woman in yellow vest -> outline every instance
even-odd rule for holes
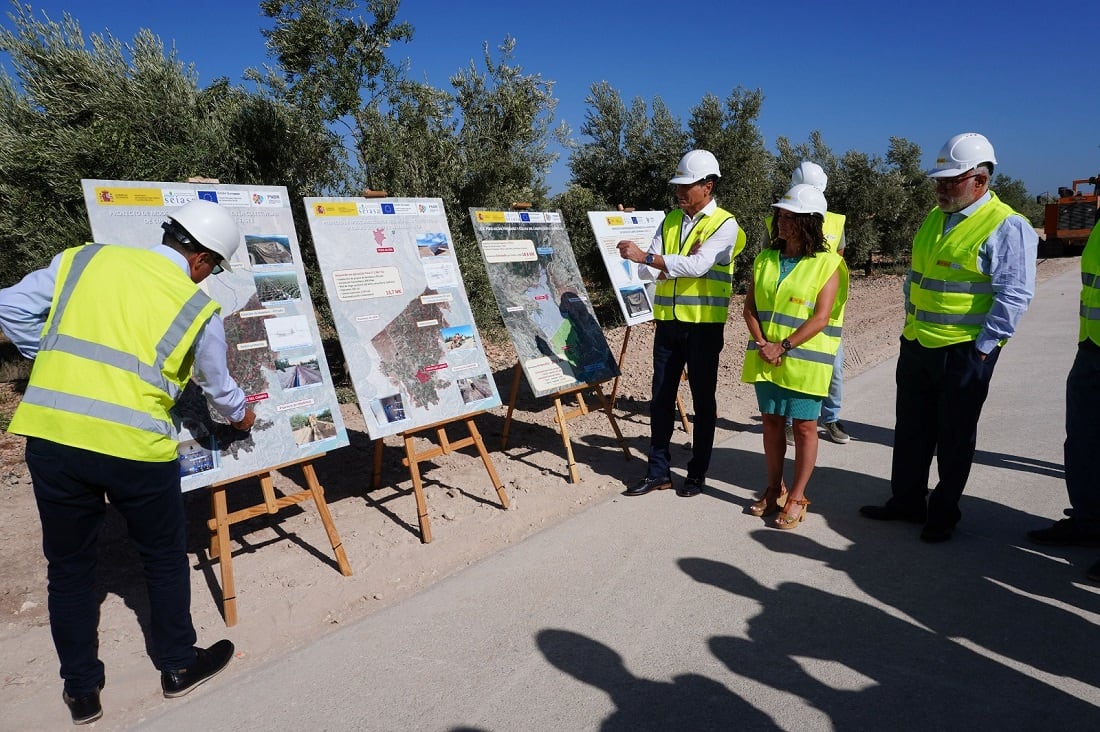
[[[840,342],[848,274],[841,257],[827,248],[822,227],[827,206],[824,195],[811,185],[794,185],[774,207],[778,209],[771,234],[771,246],[760,253],[754,262],[753,279],[744,305],[744,317],[751,337],[744,363],[742,381],[754,383],[762,417],[768,483],[764,495],[747,509],[754,516],[767,516],[783,509],[774,524],[780,529],[794,529],[804,518],[810,502],[805,498],[805,489],[815,464],[818,447],[817,422],[823,398],[828,394],[835,354]],[[795,476],[788,493],[782,477],[786,446],[784,428],[787,417],[792,418],[795,437]]]

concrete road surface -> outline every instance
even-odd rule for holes
[[[823,442],[808,496],[813,502],[807,520],[796,531],[780,531],[742,511],[765,481],[759,424],[717,446],[708,492],[689,500],[670,491],[606,501],[402,602],[260,668],[233,668],[141,727],[150,730],[234,729],[387,730],[1100,730],[1100,587],[1083,578],[1100,549],[1030,547],[1023,533],[1059,517],[1066,503],[1062,472],[1064,382],[1075,352],[1078,274],[1071,272],[1042,284],[1036,301],[1000,360],[979,433],[979,449],[955,538],[942,545],[923,544],[916,525],[871,522],[858,516],[858,506],[887,499],[893,421],[894,361],[847,382],[842,417],[854,439],[846,446]],[[570,490],[553,479],[545,490]]]

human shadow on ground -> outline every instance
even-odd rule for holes
[[[722,731],[733,729],[758,730],[779,729],[767,715],[717,681],[699,674],[683,674],[673,677],[670,682],[655,681],[635,676],[627,669],[621,656],[610,647],[578,633],[559,629],[543,629],[536,634],[536,642],[539,649],[551,664],[582,682],[605,692],[617,709],[599,724],[600,732],[665,730]]]
[[[930,546],[918,540],[920,526],[901,522],[875,522],[858,515],[860,505],[881,503],[890,495],[888,479],[830,467],[816,468],[807,494],[813,501],[804,527],[822,520],[848,544],[840,550],[810,539],[807,532],[756,531],[751,535],[769,549],[818,562],[849,577],[863,592],[941,635],[979,646],[998,656],[1056,676],[1065,676],[1100,689],[1100,670],[1091,653],[1082,653],[1082,640],[1096,636],[1095,615],[1100,612],[1100,592],[1081,584],[1081,569],[1073,567],[1094,559],[1095,550],[1068,548],[1041,551],[1025,542],[1026,529],[1047,524],[1047,520],[997,502],[965,494],[960,503],[963,518],[950,542]],[[754,458],[763,471],[763,456],[725,448],[721,457],[723,467],[750,465]]]
[[[683,558],[679,563],[684,572],[697,581],[761,603],[760,613],[748,621],[745,637],[717,636],[709,640],[710,649],[733,672],[799,698],[829,716],[832,729],[946,730],[951,729],[1084,729],[1094,727],[1100,709],[1015,665],[1016,658],[1002,659],[957,637],[904,616],[905,608],[884,608],[796,582],[784,582],[771,589],[730,564],[699,558]],[[1031,600],[1037,622],[1056,621],[1065,613],[1046,613],[1042,603]],[[786,728],[798,727],[798,706],[790,717],[776,720]],[[952,602],[948,592],[928,599],[927,604]],[[995,626],[1002,614],[993,610],[984,621]]]

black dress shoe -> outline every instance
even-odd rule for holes
[[[89,724],[99,719],[102,715],[102,709],[99,696],[104,685],[101,681],[98,690],[75,697],[70,696],[67,692],[63,692],[63,700],[69,708],[74,725]]]
[[[1046,528],[1028,531],[1027,536],[1032,542],[1043,545],[1060,546],[1100,546],[1100,535],[1088,534],[1080,531],[1072,518],[1066,518],[1058,521]]]
[[[684,497],[692,497],[697,495],[703,491],[705,487],[704,479],[700,478],[694,478],[688,477],[676,491],[677,496]]]
[[[670,476],[666,476],[659,478],[645,478],[635,485],[627,489],[623,495],[630,496],[640,496],[654,490],[660,490],[667,489],[672,487],[672,480]]]
[[[196,648],[196,660],[189,668],[167,671],[162,671],[161,680],[163,695],[167,698],[175,698],[186,694],[221,671],[231,659],[235,648],[231,641],[223,639],[207,649]]]
[[[922,530],[919,538],[926,543],[941,543],[950,540],[953,532],[953,528],[930,524],[926,524]]]
[[[926,512],[922,511],[906,511],[888,503],[882,506],[872,505],[863,506],[859,509],[859,513],[863,516],[874,520],[887,521],[898,520],[923,524],[926,520]]]

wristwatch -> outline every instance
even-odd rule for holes
[[[793,346],[788,339],[784,339],[781,341],[781,345],[785,352],[791,350]]]
[[[648,253],[645,258],[644,263],[648,266],[652,266],[654,259],[654,253]]]

